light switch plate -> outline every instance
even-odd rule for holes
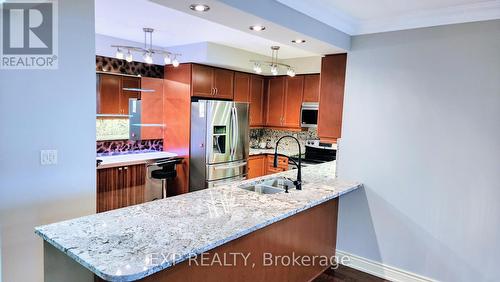
[[[57,164],[58,159],[57,154],[57,150],[41,150],[40,159],[41,165],[53,165]]]

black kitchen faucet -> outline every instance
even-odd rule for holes
[[[291,159],[288,160],[290,160],[296,165],[298,169],[297,173],[297,177],[296,181],[292,181],[295,186],[297,190],[302,190],[301,186],[302,182],[301,177],[301,148],[300,143],[298,139],[290,135],[285,135],[278,139],[275,146],[274,160],[273,165],[276,169],[278,165],[278,155],[289,157],[287,156],[282,154],[278,154],[277,149],[278,151],[278,146],[281,140],[285,138],[290,138],[294,139],[297,143],[299,151],[299,153],[298,164],[295,160]],[[286,189],[286,192],[288,192],[288,189]]]

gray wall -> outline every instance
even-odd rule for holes
[[[71,218],[95,212],[95,62],[94,39],[94,1],[59,1],[59,70],[0,70],[0,212],[1,280],[6,282],[43,281],[43,241],[33,233],[35,226]],[[58,149],[58,166],[40,166],[40,153],[41,149]]]
[[[447,281],[500,281],[500,49],[500,21],[493,21],[378,34],[354,37],[348,63],[344,113],[343,136],[340,146],[339,177],[361,181],[365,184],[365,189],[348,195],[341,200],[338,245],[340,250],[432,278]]]

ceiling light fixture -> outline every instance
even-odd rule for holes
[[[117,59],[124,59],[124,53],[120,50],[122,49],[118,48],[116,53],[115,56]]]
[[[180,64],[176,57],[174,57],[173,61],[172,59],[172,64],[174,67],[178,67]]]
[[[150,28],[143,28],[144,34],[144,48],[132,46],[112,45],[110,47],[117,48],[116,57],[118,59],[124,59],[128,62],[133,62],[133,57],[132,52],[142,53],[144,61],[148,64],[154,64],[153,55],[156,54],[163,55],[165,64],[170,64],[171,61],[174,67],[180,66],[178,60],[177,62],[177,57],[182,55],[180,54],[172,53],[168,51],[164,50],[157,49],[153,49],[152,36],[154,29]],[[123,49],[127,51],[126,55],[123,53]],[[149,40],[149,47],[148,44],[148,38]],[[174,61],[171,59],[174,58]]]
[[[209,10],[211,8],[207,5],[203,4],[191,4],[190,7],[191,10],[198,12],[205,12]]]
[[[130,63],[131,62],[133,61],[133,57],[129,49],[128,52],[126,56],[125,55],[125,60]]]
[[[294,69],[292,66],[278,62],[278,52],[280,48],[279,46],[271,46],[272,54],[271,61],[249,60],[254,64],[253,67],[254,72],[258,74],[262,73],[262,67],[263,65],[271,67],[270,68],[270,72],[274,75],[278,75],[280,70],[280,67],[283,67],[287,69],[286,74],[291,77],[294,77],[296,74]]]
[[[262,31],[266,29],[265,26],[259,25],[252,25],[254,26],[250,26],[249,29],[253,31]]]
[[[307,41],[303,39],[297,39],[293,40],[290,42],[300,44],[300,43],[304,43]]]

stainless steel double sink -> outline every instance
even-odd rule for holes
[[[284,177],[276,177],[274,178],[259,180],[237,186],[239,188],[261,194],[272,194],[285,192],[285,187],[291,189],[295,187],[292,180]]]

